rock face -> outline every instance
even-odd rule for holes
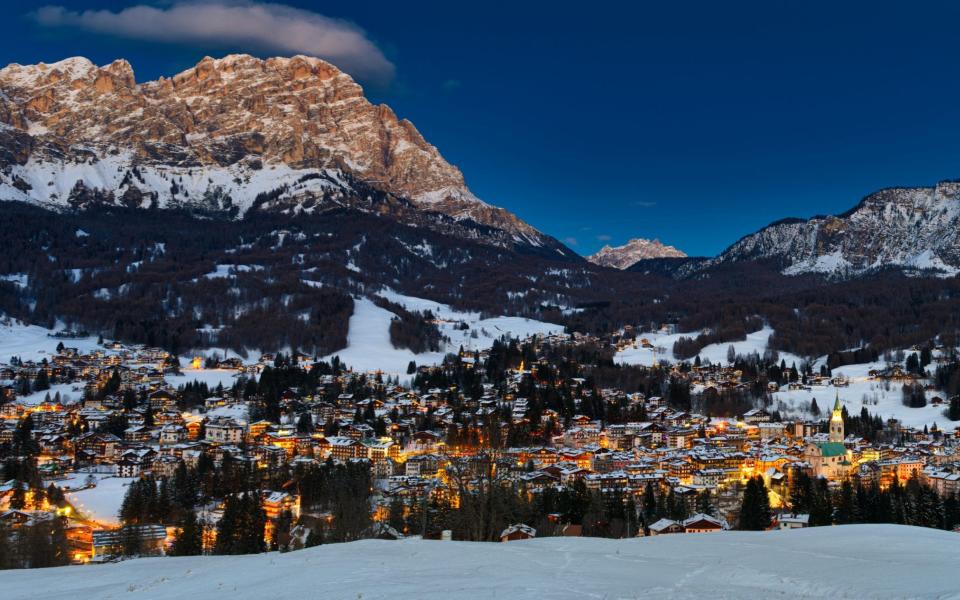
[[[398,118],[388,106],[371,104],[352,78],[323,60],[302,56],[262,60],[246,55],[231,55],[221,59],[204,58],[196,66],[170,78],[137,84],[131,65],[122,59],[100,68],[84,58],[72,58],[48,65],[10,65],[0,70],[0,198],[31,201],[49,207],[79,207],[95,202],[159,208],[191,206],[240,216],[253,207],[281,209],[292,213],[321,210],[356,195],[349,182],[359,182],[411,203],[414,207],[501,230],[513,244],[556,248],[563,254],[563,246],[502,209],[481,202],[466,187],[462,173],[428,144],[409,121]]]
[[[632,239],[623,246],[613,247],[606,245],[596,253],[586,258],[591,262],[603,266],[621,269],[627,269],[642,260],[658,258],[682,258],[688,255],[672,246],[662,244],[659,240]]]
[[[934,187],[884,189],[868,196],[852,209],[841,215],[816,217],[806,220],[787,220],[775,223],[736,242],[711,263],[773,258],[780,263],[785,274],[819,273],[842,278],[857,276],[884,268],[898,268],[910,272],[921,272],[947,276],[960,273],[960,182],[942,182]]]

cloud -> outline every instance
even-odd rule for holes
[[[380,84],[389,83],[394,73],[394,66],[360,28],[349,22],[282,4],[227,0],[198,1],[190,0],[159,7],[140,4],[117,11],[103,10],[72,11],[62,6],[44,6],[28,15],[41,26],[72,28],[94,33],[132,39],[169,43],[245,49],[286,55],[304,54],[323,58],[362,80]]]
[[[578,244],[578,240],[574,237],[566,237],[562,240],[566,245],[571,246],[577,246]]]
[[[652,201],[633,201],[630,205],[641,208],[650,208],[656,206],[657,203]]]
[[[605,234],[601,234],[596,236],[596,240],[604,242],[612,240],[612,236]]]

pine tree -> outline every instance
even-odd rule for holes
[[[705,489],[697,495],[696,504],[696,509],[698,513],[708,514],[712,514],[713,508],[711,494],[709,489]]]
[[[318,546],[323,543],[323,534],[319,527],[315,529],[311,529],[305,541],[304,547],[308,548]]]
[[[821,411],[817,403],[816,398],[813,398],[811,402],[810,409],[809,409],[812,416],[816,418],[820,416]]]
[[[50,384],[48,374],[46,368],[40,368],[34,383],[34,391],[38,392],[48,390],[50,389]]]
[[[266,550],[264,539],[264,531],[266,523],[266,516],[260,505],[259,496],[254,491],[231,495],[226,499],[223,517],[218,525],[217,539],[215,553],[220,554],[247,554],[263,552]]]
[[[305,411],[306,412],[301,413],[297,422],[297,433],[306,434],[312,433],[314,429],[313,420],[311,414]]]
[[[657,500],[652,484],[648,481],[645,487],[643,499],[643,512],[645,525],[648,525],[654,522],[658,513]]]
[[[814,490],[809,522],[810,526],[820,526],[833,524],[833,507],[832,496],[829,490],[827,480],[823,478],[818,478],[814,484]]]
[[[198,521],[196,513],[192,510],[188,510],[179,524],[178,532],[170,550],[170,555],[175,556],[190,556],[201,555],[203,552],[203,527],[202,522]]]
[[[399,498],[393,498],[390,503],[387,523],[401,534],[406,532],[404,512],[404,505]]]
[[[859,522],[857,505],[853,486],[849,480],[844,480],[841,486],[836,505],[836,524],[847,524]]]
[[[21,510],[25,508],[26,504],[26,492],[25,487],[22,481],[16,480],[13,485],[13,488],[11,498],[9,502],[9,506],[14,509]]]
[[[7,527],[4,523],[0,523],[0,570],[8,569],[14,567],[14,550]]]
[[[769,527],[772,515],[770,509],[768,493],[762,477],[757,476],[750,479],[747,484],[742,501],[739,519],[739,529],[746,530],[763,531]]]

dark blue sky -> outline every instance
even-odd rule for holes
[[[692,254],[715,254],[740,237],[782,217],[841,212],[878,187],[922,185],[960,176],[960,37],[960,4],[949,2],[625,2],[378,2],[357,0],[315,3],[291,1],[286,3],[347,20],[361,27],[396,69],[392,82],[368,85],[370,99],[389,104],[464,171],[469,186],[483,199],[505,207],[583,253],[634,237],[657,237]],[[122,56],[132,62],[139,81],[172,74],[195,63],[203,54],[220,55],[230,50],[271,54],[248,44],[144,41],[80,31],[75,27],[44,27],[25,16],[37,3],[14,1],[5,4],[6,17],[0,24],[0,62],[30,63],[83,54],[101,64]],[[95,8],[120,9],[130,2],[50,2],[74,11]]]

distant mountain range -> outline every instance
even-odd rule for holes
[[[931,187],[883,189],[866,197],[851,210],[836,216],[818,216],[807,220],[787,219],[772,224],[736,242],[715,259],[705,261],[704,265],[771,258],[779,263],[785,275],[817,273],[840,278],[848,278],[892,268],[908,272],[951,276],[960,272],[960,182],[946,181]]]
[[[809,219],[785,218],[737,241],[716,257],[682,259],[685,255],[671,247],[664,247],[655,241],[635,240],[619,248],[605,247],[587,260],[601,265],[644,272],[670,272],[681,278],[696,276],[714,267],[761,260],[773,263],[783,275],[817,274],[833,279],[849,279],[887,270],[899,270],[911,275],[953,276],[960,273],[960,181],[943,181],[932,187],[888,188],[871,194],[850,210],[835,216],[816,216]]]
[[[632,239],[622,246],[613,247],[606,245],[596,253],[586,258],[591,262],[603,266],[621,269],[625,269],[643,260],[662,258],[682,258],[688,255],[672,246],[664,245],[658,239],[650,240],[637,238]]]
[[[0,200],[17,200],[60,211],[96,207],[180,209],[204,218],[242,218],[259,212],[295,216],[349,209],[390,218],[401,224],[430,229],[454,240],[465,240],[566,262],[583,261],[574,252],[504,209],[483,202],[471,193],[462,174],[420,135],[412,123],[398,118],[388,106],[371,104],[351,77],[323,60],[302,56],[261,60],[248,55],[230,55],[220,59],[207,58],[175,76],[137,84],[131,65],[122,59],[100,68],[86,58],[70,58],[53,64],[10,65],[0,70]],[[759,260],[773,261],[786,276],[811,273],[845,279],[889,268],[942,276],[960,273],[960,182],[943,182],[931,188],[890,188],[872,194],[843,215],[781,220],[736,242],[716,258],[682,260],[686,254],[657,240],[635,239],[620,247],[607,246],[586,259],[595,264],[620,269],[645,270],[644,262],[658,260],[678,277],[691,276],[720,264]]]
[[[689,319],[698,327],[713,327],[709,314],[700,323],[693,313],[722,301],[741,308],[759,288],[779,297],[820,286],[827,280],[849,280],[849,292],[833,290],[834,303],[844,304],[865,292],[856,285],[883,271],[943,277],[960,273],[960,182],[943,182],[931,188],[882,189],[842,215],[782,220],[740,240],[716,257],[691,257],[656,240],[635,239],[617,248],[607,246],[586,259],[507,211],[479,200],[468,189],[461,174],[405,120],[398,119],[388,107],[369,103],[354,80],[323,60],[300,56],[262,60],[242,54],[205,60],[171,78],[137,84],[131,66],[121,59],[101,68],[82,58],[0,69],[0,222],[17,225],[0,229],[0,313],[49,325],[61,322],[126,339],[177,348],[206,345],[312,348],[324,354],[342,348],[353,300],[385,288],[479,312],[529,316],[582,331],[607,332],[625,323]],[[951,303],[937,283],[927,301]],[[806,353],[831,351],[826,341]]]

